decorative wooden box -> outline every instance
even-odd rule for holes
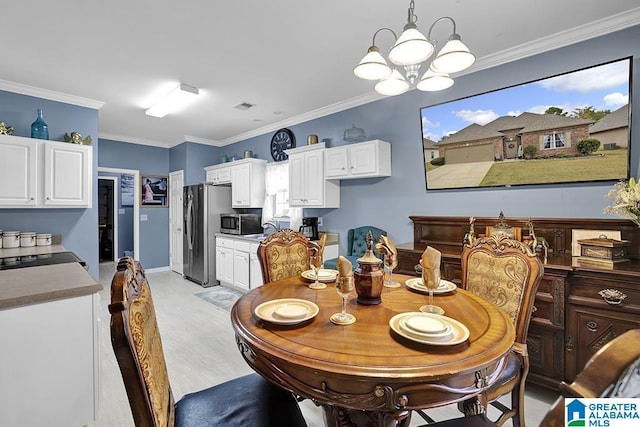
[[[621,240],[609,239],[603,236],[602,237],[589,239],[578,240],[577,242],[581,245],[581,252],[580,261],[586,261],[601,262],[605,264],[611,264],[628,261],[628,249],[630,242],[626,240]]]

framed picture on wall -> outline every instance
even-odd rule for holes
[[[168,176],[148,175],[141,174],[141,207],[168,207],[169,200],[168,197]]]
[[[121,174],[121,205],[124,207],[132,207],[134,204],[134,175],[130,174]]]

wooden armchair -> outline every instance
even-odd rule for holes
[[[310,268],[309,259],[311,253],[316,253],[321,250],[318,244],[311,241],[301,233],[288,229],[283,229],[267,237],[259,246],[257,252],[258,257],[261,267],[264,283],[265,283],[299,275]]]
[[[111,286],[111,302],[108,309],[111,314],[111,341],[121,372],[136,427],[162,427],[185,426],[191,427],[236,426],[307,426],[293,394],[277,387],[256,374],[246,375],[198,392],[186,395],[175,404],[168,377],[160,335],[149,285],[141,265],[128,256],[119,261]]]

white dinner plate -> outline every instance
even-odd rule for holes
[[[445,321],[442,316],[431,313],[423,313],[419,315],[402,317],[399,321],[399,327],[408,332],[422,337],[431,338],[444,338],[451,334],[452,330],[450,323]]]
[[[318,282],[332,282],[336,280],[338,274],[338,270],[326,269],[318,269]],[[302,277],[308,280],[315,281],[315,275],[313,270],[306,270],[301,273]]]
[[[254,313],[257,317],[271,323],[285,325],[290,325],[303,322],[313,318],[319,313],[319,307],[314,303],[308,300],[291,298],[285,298],[264,302],[256,307]]]
[[[413,290],[424,293],[428,293],[428,288],[422,284],[422,278],[410,278],[412,279],[407,279],[405,283],[407,287]],[[439,287],[433,291],[434,295],[446,293],[451,292],[457,289],[457,286],[453,283],[447,280],[441,279],[440,282]]]
[[[408,339],[422,344],[426,344],[436,346],[448,346],[460,344],[469,338],[469,331],[467,327],[458,321],[449,317],[419,312],[409,312],[397,314],[390,319],[389,324],[392,330],[401,336]],[[443,336],[428,337],[423,334],[417,333],[408,328],[400,327],[400,322],[407,323],[403,319],[414,317],[415,316],[437,316],[443,321],[447,323],[451,326],[451,332]]]

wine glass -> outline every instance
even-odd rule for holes
[[[420,307],[419,309],[421,312],[437,314],[444,314],[444,311],[441,307],[433,305],[433,291],[439,287],[441,277],[440,274],[440,269],[436,268],[432,270],[432,274],[429,274],[429,269],[422,267],[422,281],[423,285],[427,288],[429,297],[428,304]]]
[[[315,277],[315,281],[309,285],[309,288],[317,290],[326,288],[326,284],[322,283],[318,281],[318,271],[323,265],[323,259],[322,255],[315,254],[310,256],[310,266],[313,272]]]
[[[393,280],[392,274],[393,270],[398,264],[396,256],[389,254],[385,254],[384,259],[384,267],[385,277],[384,286],[391,288],[397,288],[401,286],[401,284]]]
[[[346,305],[348,297],[354,288],[354,280],[353,276],[342,277],[338,276],[336,283],[336,291],[342,298],[342,309],[340,313],[333,314],[330,318],[331,322],[340,325],[348,325],[353,323],[356,321],[356,317],[346,311]]]

